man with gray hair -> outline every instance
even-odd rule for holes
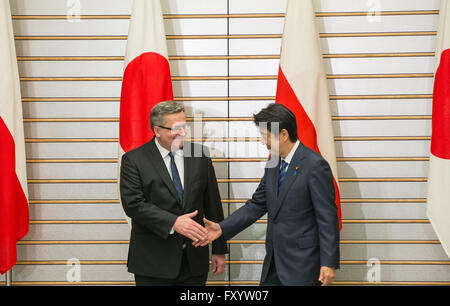
[[[155,136],[152,140],[122,156],[120,176],[120,189],[122,205],[126,214],[131,218],[132,226],[128,258],[128,271],[135,274],[136,285],[205,285],[209,268],[209,250],[208,246],[197,248],[193,245],[205,241],[207,237],[203,221],[203,217],[219,222],[224,219],[220,196],[214,169],[206,147],[185,141],[187,126],[184,106],[180,103],[172,101],[165,101],[154,106],[150,115],[150,126]],[[212,270],[215,275],[223,273],[225,269],[225,256],[227,249],[225,240],[219,239],[212,244]],[[192,152],[201,153],[194,157]]]

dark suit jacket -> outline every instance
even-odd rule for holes
[[[266,168],[265,173],[257,189],[250,200],[243,206],[226,219],[220,223],[224,239],[229,239],[268,213],[268,223],[266,235],[266,255],[262,269],[261,282],[266,279],[271,260],[275,261],[278,276],[283,285],[312,285],[317,284],[321,266],[325,266],[339,268],[339,225],[332,174],[328,163],[318,154],[300,143],[292,159],[277,197],[278,180],[280,171],[279,165],[274,168]]]
[[[182,260],[183,244],[187,247],[187,255],[191,271],[195,276],[209,271],[209,246],[194,248],[191,240],[177,233],[169,234],[178,216],[199,210],[194,220],[203,226],[203,216],[217,222],[223,220],[223,211],[215,173],[211,160],[203,152],[204,147],[190,143],[185,143],[184,172],[184,190],[183,209],[180,205],[175,187],[153,137],[151,141],[123,155],[121,162],[120,185],[121,200],[125,213],[132,219],[132,225],[127,267],[129,272],[150,277],[173,279],[177,277]],[[213,242],[212,254],[227,254],[226,242],[222,239]],[[202,152],[200,157],[188,157],[187,150],[193,152]]]

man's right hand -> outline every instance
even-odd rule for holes
[[[194,212],[179,216],[176,220],[174,224],[173,229],[180,234],[194,241],[194,243],[200,242],[207,241],[207,230],[198,223],[191,219],[197,215],[198,211],[194,211]]]
[[[200,246],[204,246],[212,242],[218,238],[222,235],[222,230],[219,224],[206,219],[207,218],[203,218],[204,224],[205,222],[205,227],[207,231],[207,240],[203,242],[194,243],[193,245],[197,247]]]

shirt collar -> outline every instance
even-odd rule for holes
[[[169,155],[170,151],[166,149],[160,144],[158,139],[155,136],[155,143],[163,159],[167,157]],[[184,156],[183,151],[184,150],[180,149],[176,151],[173,153],[182,157]]]
[[[294,145],[294,146],[286,157],[285,159],[281,159],[283,160],[289,164],[290,164],[293,157],[296,151],[299,146],[300,143],[298,139],[295,144]]]

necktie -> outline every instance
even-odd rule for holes
[[[183,189],[181,181],[177,167],[175,163],[174,156],[172,152],[170,152],[169,155],[171,160],[170,161],[170,166],[172,175],[172,179],[174,184],[174,186],[178,194],[180,201],[180,205],[182,208],[183,204]]]
[[[280,170],[280,174],[278,182],[278,193],[281,185],[284,180],[285,177],[288,164],[286,161],[282,160],[282,165]]]

